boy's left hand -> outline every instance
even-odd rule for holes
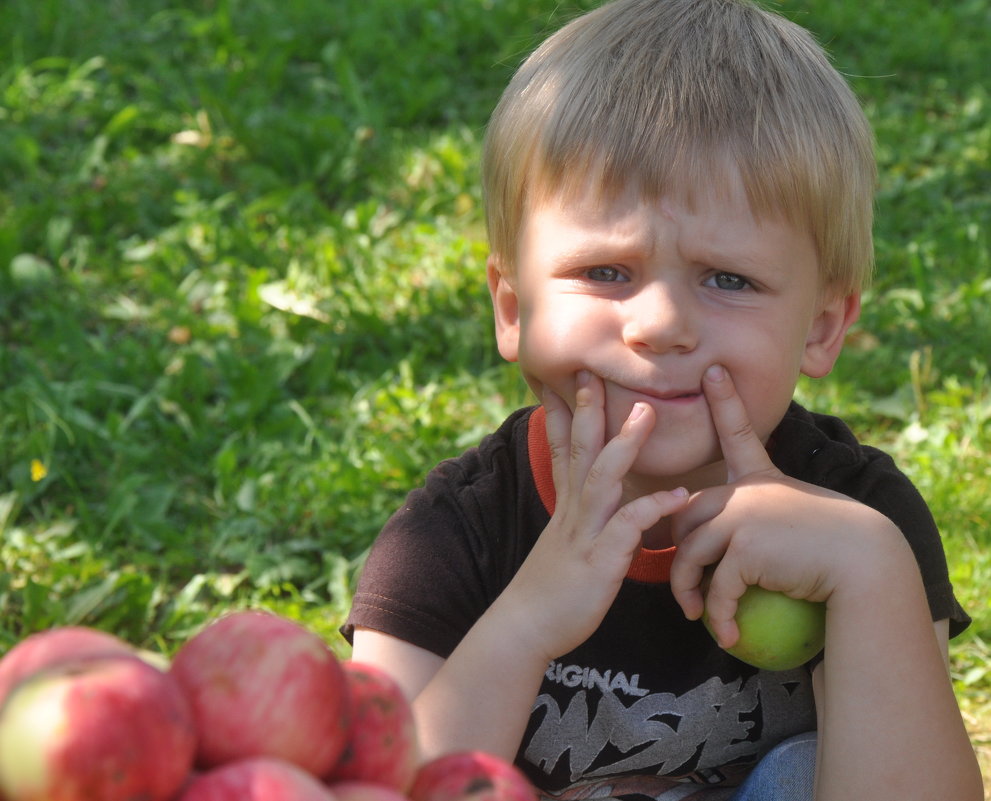
[[[673,534],[678,550],[671,570],[671,590],[689,619],[698,619],[706,607],[711,628],[721,647],[731,647],[740,636],[734,620],[738,599],[751,584],[799,598],[828,602],[839,582],[851,579],[882,554],[886,546],[868,533],[894,529],[894,525],[875,510],[844,495],[787,477],[774,466],[764,446],[750,425],[749,417],[729,375],[721,366],[708,369],[703,386],[726,465],[728,483],[700,491],[672,518]],[[704,599],[700,585],[705,567],[716,564]]]

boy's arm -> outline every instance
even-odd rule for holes
[[[813,685],[814,695],[817,700],[818,729],[823,730],[823,711],[825,707],[825,670],[824,663],[820,662],[813,671]],[[933,622],[934,631],[938,647],[943,658],[943,662],[948,673],[950,668],[948,647],[949,641],[949,619],[944,619]],[[817,766],[822,764],[822,738],[818,742],[819,751],[816,762]]]
[[[704,385],[727,465],[729,485],[698,493],[686,510],[675,517],[675,533],[680,545],[671,576],[672,589],[689,617],[698,617],[703,609],[699,583],[704,567],[718,562],[704,602],[721,645],[731,647],[739,634],[733,619],[737,600],[750,583],[827,604],[825,658],[815,678],[819,731],[819,758],[817,769],[816,801],[869,797],[873,801],[948,798],[971,801],[983,799],[982,779],[948,677],[945,648],[934,628],[917,562],[903,535],[891,521],[873,509],[840,495],[790,479],[777,472],[751,427],[745,410],[726,372],[715,371]]]
[[[397,637],[374,630],[357,626],[353,633],[353,645],[351,657],[354,661],[378,665],[395,678],[407,699],[412,701],[435,674],[443,663],[443,658],[423,648],[416,646]],[[402,666],[402,670],[396,670],[397,666]]]
[[[450,657],[437,665],[437,671],[424,685],[412,702],[422,757],[427,759],[455,750],[478,749],[498,755],[509,761],[515,758],[547,664],[538,650],[530,647],[526,639],[513,630],[512,614],[497,600],[464,637]],[[403,643],[407,650],[413,646]]]
[[[622,504],[622,482],[654,424],[653,410],[646,404],[637,404],[618,436],[605,443],[604,392],[601,380],[586,373],[579,376],[575,412],[551,392],[544,399],[556,497],[554,514],[514,577],[445,661],[399,640],[365,632],[356,637],[353,659],[375,662],[396,677],[412,696],[420,744],[425,758],[468,748],[485,750],[511,760],[516,755],[543,676],[551,660],[577,647],[595,631],[613,602],[646,529],[686,504],[687,491],[659,492]]]
[[[887,582],[873,582],[864,577],[835,592],[828,603],[826,653],[816,698],[821,720],[820,761],[817,798],[821,800],[860,797],[876,799],[983,799],[982,778],[957,705],[946,667],[945,651],[934,631],[920,579],[907,562],[897,570],[893,564]]]
[[[503,617],[497,601],[469,632],[447,660],[403,640],[368,629],[355,629],[352,659],[378,665],[394,677],[412,703],[422,759],[429,759],[454,750],[481,749],[512,761],[518,749],[546,664],[511,631],[501,631]]]

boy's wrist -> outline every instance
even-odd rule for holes
[[[511,583],[492,604],[476,624],[476,628],[482,627],[477,633],[485,637],[493,651],[498,652],[498,660],[512,666],[513,671],[537,672],[543,673],[552,657],[545,657],[547,643],[536,623],[536,616],[527,600],[514,591]]]

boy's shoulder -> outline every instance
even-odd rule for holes
[[[772,459],[777,467],[787,474],[818,485],[823,479],[845,473],[855,476],[863,470],[890,472],[893,477],[905,478],[889,455],[881,449],[861,442],[844,420],[837,416],[811,411],[793,400],[784,417],[772,434],[768,447]]]
[[[539,405],[516,409],[493,431],[486,435],[475,445],[450,458],[444,459],[429,471],[422,486],[411,491],[399,516],[431,520],[435,524],[444,516],[449,523],[455,519],[460,527],[476,531],[521,528],[526,520],[527,538],[531,538],[531,527],[538,532],[548,522],[549,514],[542,496],[542,476],[535,474],[531,432]],[[546,479],[553,481],[548,469]],[[536,474],[545,472],[538,467]]]
[[[847,424],[839,417],[810,411],[793,402],[768,443],[768,450],[774,464],[785,474],[801,481],[835,491],[871,506],[894,521],[905,532],[918,532],[922,538],[938,542],[938,532],[928,506],[916,487],[888,453],[874,446],[861,443]]]
[[[427,483],[436,480],[468,487],[490,482],[494,479],[502,480],[526,471],[529,466],[529,439],[530,419],[539,406],[528,406],[516,410],[509,414],[497,428],[480,439],[477,444],[468,448],[459,454],[439,462],[428,475]]]

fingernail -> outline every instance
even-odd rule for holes
[[[705,372],[705,377],[709,380],[715,382],[722,381],[726,375],[725,369],[720,365],[710,365]]]
[[[671,494],[678,497],[685,497],[689,495],[689,493],[687,489],[683,487],[678,487],[671,491]]]
[[[640,402],[636,402],[633,406],[630,414],[628,418],[630,422],[637,420],[641,416],[642,416],[646,408],[646,404]]]

